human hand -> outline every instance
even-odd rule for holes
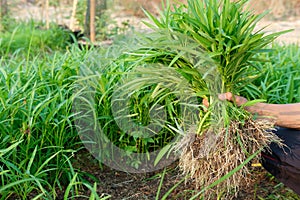
[[[220,100],[225,101],[225,100],[236,103],[236,105],[240,106],[244,104],[249,101],[245,98],[237,95],[233,95],[231,92],[227,92],[225,93],[219,94],[218,97]],[[204,99],[203,98],[202,103],[207,109],[209,107],[209,103],[208,99]]]
[[[225,100],[236,103],[237,106],[240,106],[248,102],[249,101],[245,98],[237,95],[233,95],[231,92],[228,92],[220,94],[219,93],[218,98],[221,100]]]

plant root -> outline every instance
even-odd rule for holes
[[[195,186],[197,190],[201,189],[206,199],[215,199],[222,194],[222,198],[230,199],[236,196],[239,188],[246,187],[253,181],[251,178],[250,164],[244,161],[256,152],[265,147],[265,151],[271,142],[275,142],[282,144],[280,139],[272,132],[274,125],[273,123],[267,120],[255,120],[249,119],[244,122],[231,121],[230,125],[226,128],[221,128],[218,134],[209,130],[200,135],[197,135],[193,141],[191,141],[189,145],[180,145],[181,142],[187,143],[187,139],[183,138],[178,144],[179,149],[181,153],[179,165],[184,174],[188,174]],[[227,175],[231,171],[243,163],[246,165],[222,182],[211,188],[207,187],[222,177]]]

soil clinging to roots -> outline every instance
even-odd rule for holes
[[[200,135],[197,135],[193,141],[189,144],[180,149],[181,153],[179,165],[184,174],[189,174],[195,185],[196,189],[202,189],[212,184],[239,166],[244,163],[245,165],[239,170],[231,176],[222,182],[211,188],[206,189],[203,195],[205,195],[205,199],[216,199],[216,195],[221,195],[227,199],[232,198],[237,194],[239,188],[248,186],[251,182],[251,178],[250,174],[249,165],[245,163],[245,160],[262,149],[267,150],[268,145],[272,142],[281,143],[281,140],[272,132],[274,125],[272,122],[265,120],[255,120],[249,119],[244,122],[231,121],[230,125],[226,128],[222,128],[220,132],[217,134],[209,130]],[[189,138],[184,138],[178,143],[186,143]],[[213,141],[213,143],[207,141]]]

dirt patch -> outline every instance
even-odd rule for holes
[[[10,4],[10,12],[12,17],[18,20],[27,21],[31,19],[38,21],[45,22],[47,17],[46,7],[42,4],[35,4],[21,0],[17,0],[19,1],[11,1]],[[58,24],[65,25],[69,25],[70,23],[70,18],[72,11],[72,6],[50,6],[48,12],[48,16],[50,21]]]
[[[118,200],[131,199],[129,200],[155,199],[158,192],[159,184],[163,175],[163,170],[156,171],[151,173],[133,174],[114,170],[104,165],[100,167],[98,163],[92,158],[88,152],[82,151],[77,157],[75,163],[81,170],[88,173],[92,175],[99,180],[98,188],[98,194],[104,194],[111,195],[111,199]],[[162,187],[160,191],[159,199],[177,183],[182,182],[170,195],[170,198],[166,199],[172,199],[175,197],[179,199],[185,199],[179,196],[183,195],[188,198],[192,193],[187,191],[193,188],[189,182],[185,183],[182,181],[184,177],[181,175],[177,166],[177,162],[167,167],[163,182]],[[84,177],[86,178],[93,182],[89,177]]]
[[[98,188],[98,194],[104,194],[111,195],[110,199],[117,200],[152,200],[156,197],[161,179],[163,175],[163,169],[155,172],[142,174],[131,174],[114,170],[108,167],[104,166],[100,168],[98,163],[94,160],[92,158],[88,152],[82,151],[77,155],[75,163],[82,171],[90,173],[99,180]],[[271,176],[261,167],[253,167],[251,177],[253,181],[248,187],[245,187],[240,190],[235,200],[250,200],[262,198],[268,199],[268,197],[272,196],[283,199],[285,198],[279,195],[284,194],[294,194]],[[199,192],[195,190],[195,186],[189,181],[185,183],[181,172],[178,168],[178,162],[176,162],[167,167],[160,194],[160,199],[175,185],[180,182],[181,182],[176,189],[171,192],[167,199],[182,200],[190,198]],[[295,197],[290,199],[300,199],[295,194]],[[92,182],[94,181],[89,178],[84,177]]]

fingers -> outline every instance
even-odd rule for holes
[[[234,95],[230,92],[226,92],[226,93],[219,94],[218,97],[220,100],[225,101],[225,100],[236,103],[236,105],[240,106],[248,101],[246,98],[240,96]],[[208,99],[203,99],[202,102],[204,106],[208,108],[209,107],[209,103]]]
[[[226,100],[231,102],[235,102],[236,104],[236,105],[240,106],[248,101],[246,98],[240,96],[234,95],[230,92],[226,92],[226,93],[219,94],[219,96],[218,96],[220,100]]]
[[[208,99],[204,98],[202,101],[202,103],[207,109],[209,106],[209,104]]]
[[[232,101],[232,96],[233,96],[231,92],[228,92],[220,94],[218,96],[219,99],[224,101],[225,100]]]
[[[223,93],[218,95],[218,98],[223,101],[227,100],[228,101],[233,101],[232,95],[233,96],[231,92],[226,92],[228,93]],[[202,104],[206,107],[208,108],[210,104],[209,103],[208,99],[204,98],[202,101]]]

